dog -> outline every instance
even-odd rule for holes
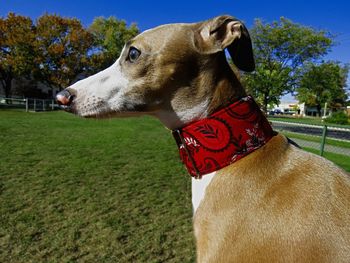
[[[227,61],[225,50],[229,53],[235,66],[242,71],[252,72],[255,67],[251,40],[247,29],[243,23],[232,16],[224,15],[202,22],[188,24],[184,23],[163,25],[143,32],[125,44],[120,56],[112,66],[72,85],[57,95],[57,100],[66,110],[87,118],[123,117],[147,114],[157,117],[168,128],[172,130],[183,161],[192,177],[192,200],[194,211],[194,228],[198,262],[350,262],[350,180],[348,174],[326,159],[304,151],[290,143],[286,137],[273,131],[254,101],[247,93]]]

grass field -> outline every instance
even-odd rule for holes
[[[192,228],[192,212],[190,196],[190,179],[179,161],[177,150],[170,133],[162,127],[158,121],[150,118],[107,120],[101,121],[80,119],[76,117],[62,112],[41,113],[29,113],[1,110],[0,116],[0,262],[193,262],[195,258]]]
[[[311,135],[307,135],[293,132],[283,131],[282,132],[283,134],[288,137],[292,138],[296,138],[304,140],[309,141],[320,143],[322,139],[322,137],[321,136]],[[350,142],[346,141],[342,141],[330,139],[329,137],[326,137],[326,144],[329,145],[345,148],[350,148]]]
[[[338,154],[325,151],[323,155],[326,158],[330,160],[347,171],[350,172],[350,156],[348,155],[342,154]],[[321,139],[320,137],[310,136],[302,134],[297,133],[285,132],[281,132],[286,136],[292,139],[302,139],[300,140],[315,142],[320,143]],[[326,144],[329,145],[340,147],[344,149],[346,149],[350,148],[350,143],[348,142],[339,141],[328,139],[326,139]],[[318,149],[311,148],[307,147],[302,147],[303,149],[316,154],[320,154],[320,150]]]
[[[335,163],[339,166],[343,168],[345,171],[350,172],[350,156],[348,156],[332,153],[328,152],[324,152],[324,154],[323,156],[328,159]],[[319,154],[319,150],[313,149],[314,148],[303,147],[303,149],[316,154]]]
[[[330,127],[333,127],[346,128],[350,129],[350,125],[344,125],[329,123],[324,122],[321,118],[315,117],[307,117],[299,118],[291,116],[269,116],[268,119],[270,120],[281,121],[299,123],[313,125],[326,125]]]
[[[157,120],[149,118],[119,119],[98,121],[81,119],[63,112],[29,113],[0,109],[0,262],[194,262],[195,254],[192,226],[192,213],[190,193],[190,179],[180,162],[175,144],[170,133]],[[331,156],[335,161],[338,156]]]

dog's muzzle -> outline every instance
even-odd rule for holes
[[[56,100],[58,104],[62,109],[70,111],[69,110],[71,109],[72,103],[74,99],[75,96],[72,94],[71,93],[69,90],[66,89],[60,92],[56,95]]]

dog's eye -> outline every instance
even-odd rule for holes
[[[130,62],[135,62],[139,57],[141,53],[139,50],[133,47],[131,47],[129,51],[128,58]]]

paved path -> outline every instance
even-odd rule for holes
[[[326,143],[324,151],[327,152],[329,152],[339,154],[350,156],[350,149],[348,148],[339,147],[331,145],[327,145]],[[319,150],[320,148],[320,143],[316,142],[309,141],[300,139],[292,138],[290,138],[294,141],[300,146],[303,147],[313,148]]]

